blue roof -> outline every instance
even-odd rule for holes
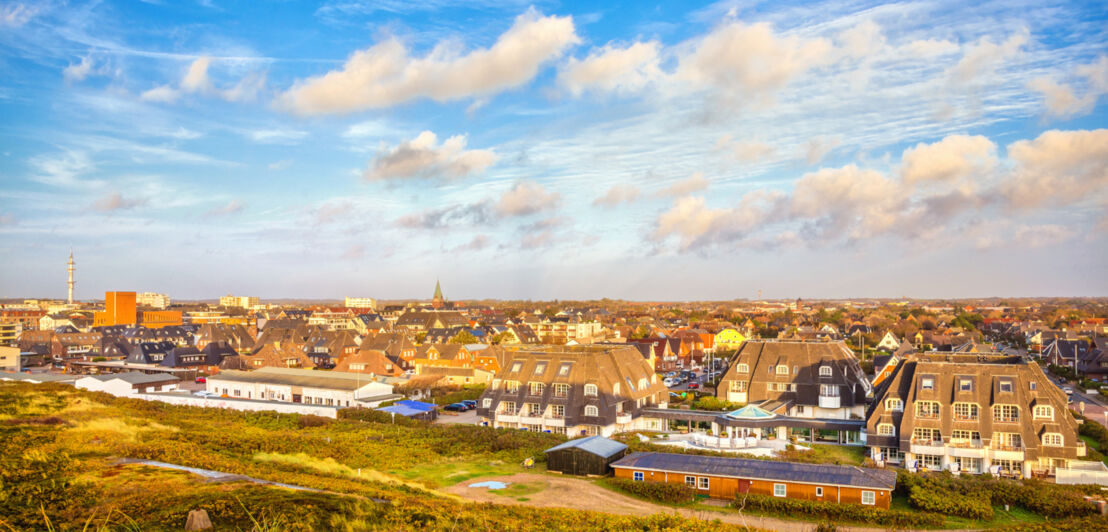
[[[627,449],[625,444],[600,436],[589,436],[589,437],[574,439],[546,450],[545,453],[571,448],[578,448],[590,453],[607,458]]]
[[[402,406],[424,412],[435,410],[436,406],[435,404],[411,400],[401,400],[393,404]]]
[[[395,404],[387,407],[379,408],[378,411],[393,413],[408,417],[426,413],[426,411],[409,407],[403,405]]]

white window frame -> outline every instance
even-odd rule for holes
[[[737,365],[737,372],[742,373],[749,373],[749,365],[745,363],[741,363]]]
[[[779,483],[775,483],[773,486],[773,497],[787,497],[787,484]]]
[[[926,390],[934,390],[935,386],[935,379],[932,377],[925,377],[921,379],[921,389]]]
[[[873,491],[863,490],[861,493],[861,504],[866,505],[875,505],[876,501],[876,493]],[[867,498],[870,500],[867,502]]]
[[[492,403],[492,399],[490,398],[484,398],[482,401],[483,408],[490,408]]]
[[[890,398],[886,400],[886,409],[891,411],[895,411],[902,412],[904,405],[903,400],[899,398]]]
[[[584,415],[587,417],[598,417],[599,413],[597,407],[592,405],[587,405],[584,410]]]
[[[1064,438],[1062,434],[1058,433],[1044,433],[1042,440],[1043,445],[1047,447],[1060,447],[1064,446]]]
[[[598,396],[598,387],[594,384],[586,384],[584,388],[584,395],[589,396]]]
[[[877,425],[877,432],[879,436],[895,436],[896,434],[894,425],[890,423],[882,423]],[[883,430],[887,428],[887,432]]]
[[[819,371],[819,377],[832,377],[832,368],[827,365],[821,365]]]
[[[687,487],[695,489],[697,485],[697,477],[690,475],[685,475],[685,484]]]
[[[710,489],[710,477],[698,477],[698,489],[702,490],[706,490]]]
[[[1054,420],[1054,408],[1050,405],[1036,405],[1033,410],[1033,419],[1041,419]],[[1043,412],[1042,416],[1039,412]]]
[[[789,369],[787,365],[781,364],[783,365],[778,365],[776,368],[776,374],[779,375],[788,375],[789,373]]]
[[[823,487],[816,487],[816,496],[819,497],[823,497],[824,493]]]
[[[644,472],[640,471],[634,471],[633,474],[633,481],[641,482],[645,480]]]

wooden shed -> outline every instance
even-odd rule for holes
[[[577,475],[606,475],[611,471],[610,464],[624,456],[628,449],[626,445],[600,436],[592,436],[568,441],[545,451],[547,459],[547,470]]]

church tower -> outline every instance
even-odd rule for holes
[[[441,309],[445,304],[445,300],[443,296],[440,284],[438,280],[436,280],[436,285],[432,301],[432,307],[435,309]]]

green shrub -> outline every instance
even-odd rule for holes
[[[993,518],[994,514],[992,506],[988,498],[983,499],[972,495],[964,495],[947,490],[937,490],[922,486],[915,486],[910,489],[909,496],[909,502],[913,507],[930,512],[979,520],[988,520]]]
[[[635,481],[621,478],[614,478],[606,481],[612,486],[622,491],[651,500],[669,504],[685,504],[693,501],[696,495],[696,491],[682,484],[675,484],[656,482]]]
[[[748,494],[738,496],[731,505],[735,508],[763,511],[781,515],[802,515],[808,518],[835,521],[851,521],[893,528],[939,527],[944,525],[945,519],[940,515],[892,510],[847,503],[842,504]]]

